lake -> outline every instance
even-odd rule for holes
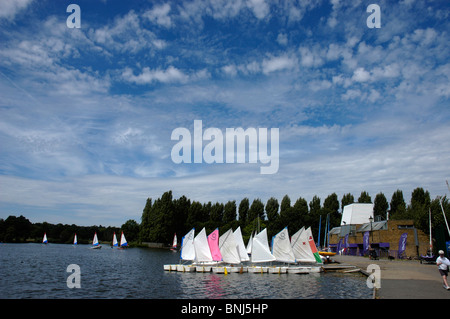
[[[208,273],[189,273],[167,272],[163,270],[163,264],[179,263],[179,253],[161,249],[139,248],[131,248],[124,250],[111,249],[108,245],[98,250],[89,249],[89,245],[80,245],[76,246],[59,244],[0,244],[0,299],[96,299],[226,299],[370,299],[373,291],[366,286],[366,277],[355,274],[321,273],[311,274],[269,274],[233,273],[228,275]],[[72,264],[80,266],[80,288],[68,288],[67,281],[72,272],[67,272],[67,267]]]

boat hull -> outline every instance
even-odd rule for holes
[[[268,273],[277,274],[286,274],[287,272],[287,268],[289,267],[280,266],[277,266],[273,267],[269,267],[268,269]]]
[[[269,267],[265,266],[250,266],[247,268],[249,273],[257,273],[255,274],[262,273],[267,273]]]
[[[177,271],[180,272],[195,272],[196,268],[195,266],[189,265],[177,265]]]
[[[103,247],[99,245],[97,246],[93,246],[89,248],[91,249],[100,249]]]

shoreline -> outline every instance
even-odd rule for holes
[[[390,260],[386,259],[372,260],[366,257],[355,256],[335,255],[332,259],[336,262],[342,265],[349,265],[349,268],[353,266],[360,269],[361,272],[367,276],[371,273],[367,271],[367,267],[372,264],[380,266],[381,288],[374,290],[374,299],[450,299],[450,291],[444,290],[442,279],[435,264],[421,264],[419,260]]]

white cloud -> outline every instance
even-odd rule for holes
[[[165,27],[169,29],[172,25],[172,21],[170,16],[169,15],[171,8],[170,4],[166,3],[158,6],[156,6],[152,9],[147,11],[142,15],[147,18],[152,22]]]
[[[122,73],[122,77],[124,80],[138,84],[149,84],[155,81],[164,83],[179,82],[183,82],[187,80],[188,76],[178,69],[170,65],[166,70],[156,69],[158,70],[153,70],[147,67],[143,68],[141,73],[135,76],[133,72],[130,68],[126,68]]]
[[[4,18],[8,20],[13,20],[17,14],[18,14],[28,6],[30,5],[30,3],[34,0],[4,0],[0,1],[0,19]]]
[[[266,74],[282,70],[290,70],[296,67],[297,63],[297,61],[295,58],[284,55],[285,56],[274,57],[266,59],[263,60],[262,65],[262,69],[264,74]]]
[[[352,78],[352,80],[359,82],[364,82],[369,81],[370,77],[370,73],[366,71],[362,66],[354,71]]]
[[[247,0],[247,5],[253,12],[255,16],[259,19],[263,19],[268,15],[270,10],[269,5],[264,1],[266,0]]]

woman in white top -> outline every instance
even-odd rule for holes
[[[448,271],[450,265],[450,261],[444,256],[444,252],[445,251],[441,250],[439,252],[439,257],[436,259],[436,263],[438,267],[440,273],[443,278],[444,285],[443,285],[445,289],[450,290],[450,288],[447,283]]]

